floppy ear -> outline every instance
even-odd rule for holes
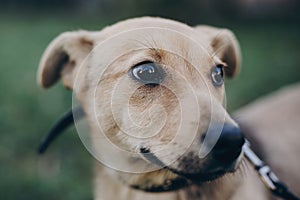
[[[42,87],[47,88],[51,86],[61,77],[63,83],[66,88],[72,89],[74,80],[76,75],[76,71],[86,57],[91,51],[94,45],[94,41],[92,37],[92,32],[84,31],[76,31],[74,32],[69,32],[63,33],[53,40],[49,45],[45,51],[42,57],[39,65],[38,74],[38,82]]]
[[[240,48],[236,38],[232,32],[230,30],[226,29],[221,29],[208,26],[196,26],[195,29],[200,33],[206,37],[204,38],[208,38],[208,42],[211,47],[213,51],[213,55],[218,57],[221,61],[225,62],[227,66],[224,68],[225,74],[228,77],[232,77],[237,74],[238,70],[239,71],[241,60]]]

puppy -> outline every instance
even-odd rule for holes
[[[223,105],[224,99],[224,89],[223,76],[232,77],[238,72],[240,63],[240,48],[232,31],[206,26],[191,27],[182,23],[160,18],[144,17],[123,21],[95,32],[79,31],[63,33],[50,44],[42,57],[38,73],[38,82],[44,89],[51,86],[60,78],[66,88],[73,90],[75,98],[83,109],[87,117],[90,133],[81,138],[89,138],[88,149],[99,162],[95,163],[94,195],[96,200],[127,199],[136,200],[165,199],[199,199],[203,200],[214,199],[271,199],[270,194],[249,165],[243,158],[242,149],[245,139],[239,127],[226,111]]]

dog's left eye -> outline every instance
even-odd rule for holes
[[[215,86],[219,87],[224,83],[223,74],[223,67],[222,65],[218,65],[214,67],[211,72],[211,77],[212,81]]]
[[[130,76],[134,79],[145,85],[149,85],[154,86],[161,84],[164,79],[165,73],[163,69],[158,64],[150,62],[146,62],[148,63],[142,63],[135,66],[130,70]]]

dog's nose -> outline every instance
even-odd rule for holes
[[[240,128],[237,127],[233,125],[224,124],[222,131],[217,143],[216,144],[215,148],[219,149],[230,148],[239,148],[243,146],[244,142],[245,142],[244,137],[240,129]]]
[[[231,161],[239,156],[242,150],[243,144],[244,146],[245,141],[244,137],[240,129],[234,125],[224,124],[221,134],[216,144],[213,149],[213,157],[217,159],[225,162],[227,161]]]

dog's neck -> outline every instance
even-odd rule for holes
[[[119,172],[109,169],[98,163],[96,163],[95,169],[96,173],[95,184],[95,199],[98,200],[117,199],[146,200],[150,199],[161,200],[183,200],[190,199],[205,200],[209,200],[213,199],[215,200],[234,199],[235,193],[244,180],[242,173],[230,174],[225,176],[215,181],[214,181],[200,185],[190,185],[179,190],[172,191],[168,192],[161,192],[157,193],[145,192],[141,190],[134,189],[130,187],[125,183],[120,180],[116,179],[116,174]]]

